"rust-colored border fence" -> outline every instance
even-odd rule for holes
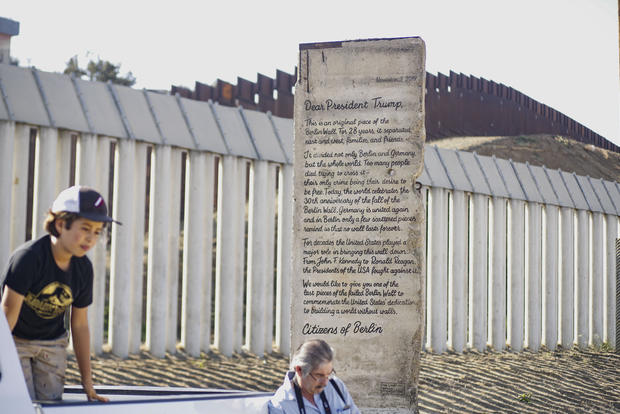
[[[525,134],[556,134],[619,153],[619,147],[588,128],[554,109],[533,99],[510,87],[493,81],[457,73],[450,71],[449,76],[440,73],[436,76],[427,72],[426,77],[426,133],[428,141],[455,136],[511,136]],[[194,91],[184,87],[172,86],[171,93],[188,98],[204,101],[212,100],[226,106],[237,106],[271,113],[276,116],[292,119],[293,111],[293,92],[296,76],[279,70],[278,69],[275,80],[259,73],[256,83],[239,77],[236,85],[217,79],[213,87],[196,81]]]
[[[450,71],[449,77],[440,73],[436,76],[426,73],[426,117],[427,139],[431,140],[451,136],[486,136],[532,134],[556,134],[612,151],[620,152],[620,148],[598,134],[572,119],[552,108],[535,100],[520,92],[503,84]]]
[[[277,70],[275,79],[266,76],[259,73],[255,83],[240,77],[237,78],[237,85],[218,79],[213,86],[196,81],[194,90],[184,87],[172,86],[171,91],[173,95],[178,93],[182,97],[203,101],[211,100],[225,106],[241,106],[246,109],[251,109],[263,112],[270,112],[275,116],[293,119],[293,90],[296,80],[296,75]]]

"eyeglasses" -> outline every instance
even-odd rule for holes
[[[328,375],[319,374],[315,374],[309,373],[308,375],[313,379],[318,382],[322,382],[327,381],[331,379],[336,375],[336,371],[332,370]]]

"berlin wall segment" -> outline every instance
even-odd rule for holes
[[[300,45],[299,75],[296,90],[294,117],[295,142],[294,183],[294,232],[291,333],[291,349],[296,349],[303,341],[313,338],[324,339],[336,349],[335,367],[349,388],[357,404],[364,413],[417,413],[417,388],[424,319],[424,210],[421,196],[415,189],[416,178],[422,173],[425,135],[424,119],[425,46],[421,38],[409,38],[366,40]]]

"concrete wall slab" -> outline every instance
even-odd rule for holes
[[[477,161],[475,158],[473,153],[463,151],[459,151],[459,157],[462,165],[473,186],[473,191],[479,193],[489,195],[493,195],[493,194]]]
[[[432,185],[444,188],[453,189],[454,185],[450,181],[440,160],[437,147],[433,145],[426,145],[424,153],[424,162]]]
[[[512,163],[514,168],[518,179],[525,193],[526,198],[528,201],[532,201],[540,203],[545,202],[537,188],[536,184],[526,164],[518,163]]]
[[[283,152],[271,122],[266,114],[261,112],[242,109],[248,127],[254,139],[254,142],[259,153],[260,159],[282,163],[286,163],[286,158]]]
[[[37,71],[45,96],[49,105],[48,109],[56,127],[71,130],[83,132],[91,132],[82,108],[70,77],[65,75],[47,72]]]
[[[497,166],[492,157],[478,155],[477,157],[480,164],[488,182],[491,188],[493,195],[499,197],[509,197],[508,191],[500,173]]]
[[[120,110],[125,114],[130,128],[134,135],[135,139],[153,143],[164,143],[158,130],[145,97],[143,91],[123,86],[111,84],[110,86],[114,91],[119,100],[120,106]]]
[[[78,94],[81,94],[86,113],[92,124],[93,132],[102,135],[120,138],[128,138],[129,136],[123,124],[119,111],[109,90],[108,85],[102,82],[87,81],[79,79],[75,79],[75,88]]]
[[[31,71],[26,69],[10,65],[0,64],[0,81],[7,95],[8,101],[8,105],[14,117],[14,121],[28,123],[43,126],[51,126],[50,121],[37,86],[33,75]]]
[[[580,176],[576,176],[577,181],[584,195],[588,205],[589,205],[591,210],[597,212],[603,212],[603,209],[587,177]]]
[[[455,190],[469,191],[473,191],[473,187],[461,165],[456,151],[452,150],[435,147],[438,155],[438,160],[442,163],[450,178]]]
[[[549,180],[543,168],[538,166],[530,166],[530,171],[534,179],[538,189],[545,203],[555,205],[559,205],[559,201]]]
[[[284,152],[289,163],[292,163],[293,158],[293,154],[294,134],[293,124],[290,120],[283,118],[272,116],[271,118],[273,122],[275,130],[276,130],[281,142]]]
[[[522,200],[526,200],[525,194],[521,185],[512,166],[511,161],[503,159],[496,159],[494,160],[499,172],[502,176],[508,192],[511,198]]]
[[[204,150],[219,154],[229,154],[225,145],[224,140],[211,110],[208,103],[185,98],[179,98],[179,101],[187,116],[190,127],[194,134],[198,145],[198,149]]]
[[[161,131],[167,144],[189,149],[195,149],[196,146],[184,120],[182,113],[174,96],[170,95],[152,92],[146,92],[149,100],[152,106]]]
[[[549,180],[558,199],[558,205],[562,207],[567,207],[574,208],[575,206],[571,198],[567,188],[558,170],[552,170],[546,169]]]
[[[616,209],[605,188],[602,180],[589,179],[590,183],[594,192],[596,193],[597,199],[600,203],[603,210],[606,214],[617,214]]]
[[[236,107],[227,107],[217,104],[213,104],[213,108],[222,130],[223,135],[231,154],[234,155],[255,159],[258,157],[240,114]]]
[[[565,184],[574,203],[575,208],[583,210],[588,210],[589,206],[579,185],[576,179],[574,174],[568,173],[562,171],[560,174]]]
[[[620,184],[616,182],[604,181],[603,180],[603,184],[609,195],[616,210],[616,214],[620,216]]]

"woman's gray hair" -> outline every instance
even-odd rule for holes
[[[290,369],[294,371],[296,366],[301,367],[303,377],[305,377],[320,365],[333,360],[334,351],[328,343],[320,339],[314,339],[305,342],[297,349],[290,363]]]

